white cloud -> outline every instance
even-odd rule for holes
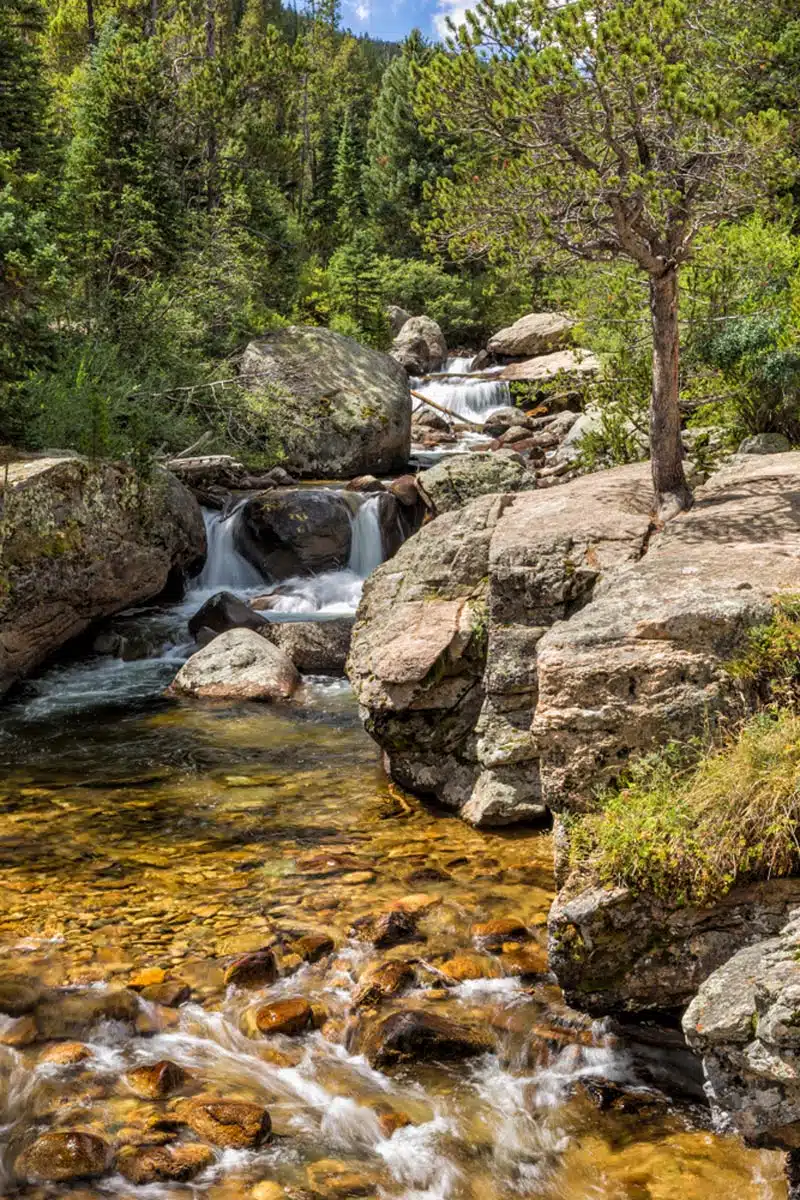
[[[362,24],[366,24],[370,21],[372,13],[372,0],[347,0],[346,7],[352,14],[354,20]]]
[[[457,25],[464,23],[466,12],[475,4],[466,4],[459,0],[438,0],[438,7],[434,17],[434,26],[439,37],[445,37],[448,32],[447,20],[448,16]]]

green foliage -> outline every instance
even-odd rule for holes
[[[784,595],[776,600],[772,619],[767,623],[751,629],[748,633],[744,650],[727,668],[731,675],[757,694],[762,702],[797,706],[800,701],[800,596]]]
[[[634,765],[621,789],[604,797],[602,811],[580,819],[571,827],[571,856],[576,869],[587,870],[606,884],[622,884],[671,904],[708,904],[723,898],[735,884],[794,873],[800,864],[800,719],[794,711],[783,709],[755,716],[721,746],[701,755],[698,745],[686,747],[672,745]]]
[[[330,293],[331,312],[341,322],[345,318],[348,323],[347,332],[362,338],[369,344],[382,349],[391,341],[382,293],[381,276],[375,241],[368,232],[363,230],[356,233],[350,241],[338,249],[331,259],[328,272]]]

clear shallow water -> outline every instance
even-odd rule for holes
[[[190,650],[185,622],[215,586],[195,590],[181,605],[132,613],[113,624],[129,656],[61,664],[30,683],[0,714],[0,976],[19,975],[52,988],[119,989],[153,968],[191,988],[190,1001],[176,1010],[141,1002],[137,1029],[111,1022],[80,1031],[91,1056],[76,1068],[42,1062],[49,1045],[26,1019],[0,1018],[0,1185],[3,1195],[137,1198],[144,1200],[259,1200],[258,1182],[276,1181],[290,1200],[331,1200],[357,1194],[380,1200],[683,1200],[784,1200],[780,1157],[746,1151],[737,1141],[710,1133],[704,1108],[673,1101],[641,1085],[632,1048],[567,1008],[545,971],[545,920],[553,892],[550,834],[536,829],[481,833],[390,788],[345,682],[312,678],[293,704],[275,707],[166,701],[162,689]],[[213,1165],[192,1182],[135,1186],[115,1173],[74,1188],[25,1186],[13,1173],[17,1154],[35,1134],[52,1127],[92,1129],[116,1144],[146,1140],[182,1098],[200,1095],[259,1103],[270,1110],[275,1137],[260,1151],[216,1150]],[[422,1009],[489,1033],[493,1049],[468,1062],[437,1062],[435,1053],[399,1068],[374,1070],[359,1052],[355,992],[366,968],[397,958],[414,963],[415,986],[376,1013]],[[452,956],[475,955],[472,924],[509,915],[528,928],[541,973],[522,979],[510,975],[506,954],[480,955],[487,977],[442,987]],[[291,996],[313,1002],[319,1028],[297,1037],[249,1037],[246,1014],[260,1004]],[[354,921],[401,902],[419,910],[418,940],[379,951],[350,935]],[[225,988],[223,974],[232,957],[273,944],[283,955],[284,971],[276,983],[249,991]],[[125,1077],[130,1069],[167,1058],[189,1072],[175,1099],[145,1101],[133,1095]],[[291,944],[308,932],[332,937],[335,951],[317,964],[292,963]],[[313,594],[330,604],[363,581],[351,570],[312,581]],[[620,1092],[597,1091],[599,1083],[623,1085]],[[308,579],[287,590],[298,600]]]

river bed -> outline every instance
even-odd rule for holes
[[[168,700],[163,691],[192,650],[186,620],[219,586],[264,590],[235,554],[228,518],[207,513],[211,551],[206,569],[182,603],[124,613],[93,648],[83,647],[19,689],[0,714],[0,985],[17,997],[17,1015],[0,1016],[0,1189],[1,1197],[149,1200],[516,1200],[786,1200],[781,1155],[747,1151],[737,1139],[712,1131],[696,1078],[679,1052],[653,1048],[567,1008],[546,969],[546,917],[554,893],[551,836],[545,827],[479,832],[389,785],[345,680],[309,678],[291,704],[273,706]],[[363,505],[349,569],[284,587],[283,620],[351,612],[379,552],[377,523]],[[20,1167],[31,1143],[50,1130],[104,1138],[110,1155],[90,1180],[38,1183]],[[255,1105],[270,1112],[271,1136],[246,1147],[208,1136],[185,1113],[219,1105]],[[373,1049],[385,1019],[413,1028],[423,1014],[435,1033],[412,1047],[400,1037],[394,1059]],[[296,1031],[265,1033],[261,1013],[288,999],[304,1015]],[[225,980],[233,962],[266,950],[278,977]],[[132,1072],[167,1062],[163,1094],[145,1095]],[[178,1151],[203,1157],[168,1181],[163,1160]],[[374,972],[380,968],[403,985],[386,997],[374,992]],[[468,1058],[441,1039],[453,1027],[470,1033]]]

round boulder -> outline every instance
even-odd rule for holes
[[[112,1160],[112,1149],[106,1140],[96,1135],[79,1130],[63,1130],[44,1133],[17,1158],[14,1172],[21,1178],[31,1182],[65,1183],[75,1180],[101,1176],[109,1170]]]
[[[511,326],[500,331],[491,338],[487,347],[489,353],[499,357],[512,358],[544,355],[568,347],[571,341],[574,322],[563,313],[532,313],[522,317]]]
[[[265,412],[275,414],[267,418],[268,429],[283,448],[285,468],[302,477],[347,479],[363,473],[382,474],[403,469],[409,458],[411,401],[407,376],[394,359],[335,332],[323,328],[291,327],[274,331],[247,346],[241,366],[242,384],[253,395],[254,414],[263,419]]]
[[[238,551],[269,579],[282,580],[295,576],[316,574],[346,567],[349,560],[352,536],[352,517],[357,498],[329,489],[279,489],[253,497],[241,510],[234,531],[235,544]]]
[[[424,316],[410,318],[402,327],[394,341],[390,355],[412,376],[423,376],[440,370],[447,356],[447,345],[441,329],[436,322]]]
[[[181,669],[169,689],[172,693],[207,699],[275,701],[290,699],[300,684],[300,677],[294,665],[284,652],[251,629],[234,629],[217,637],[188,660]]]

